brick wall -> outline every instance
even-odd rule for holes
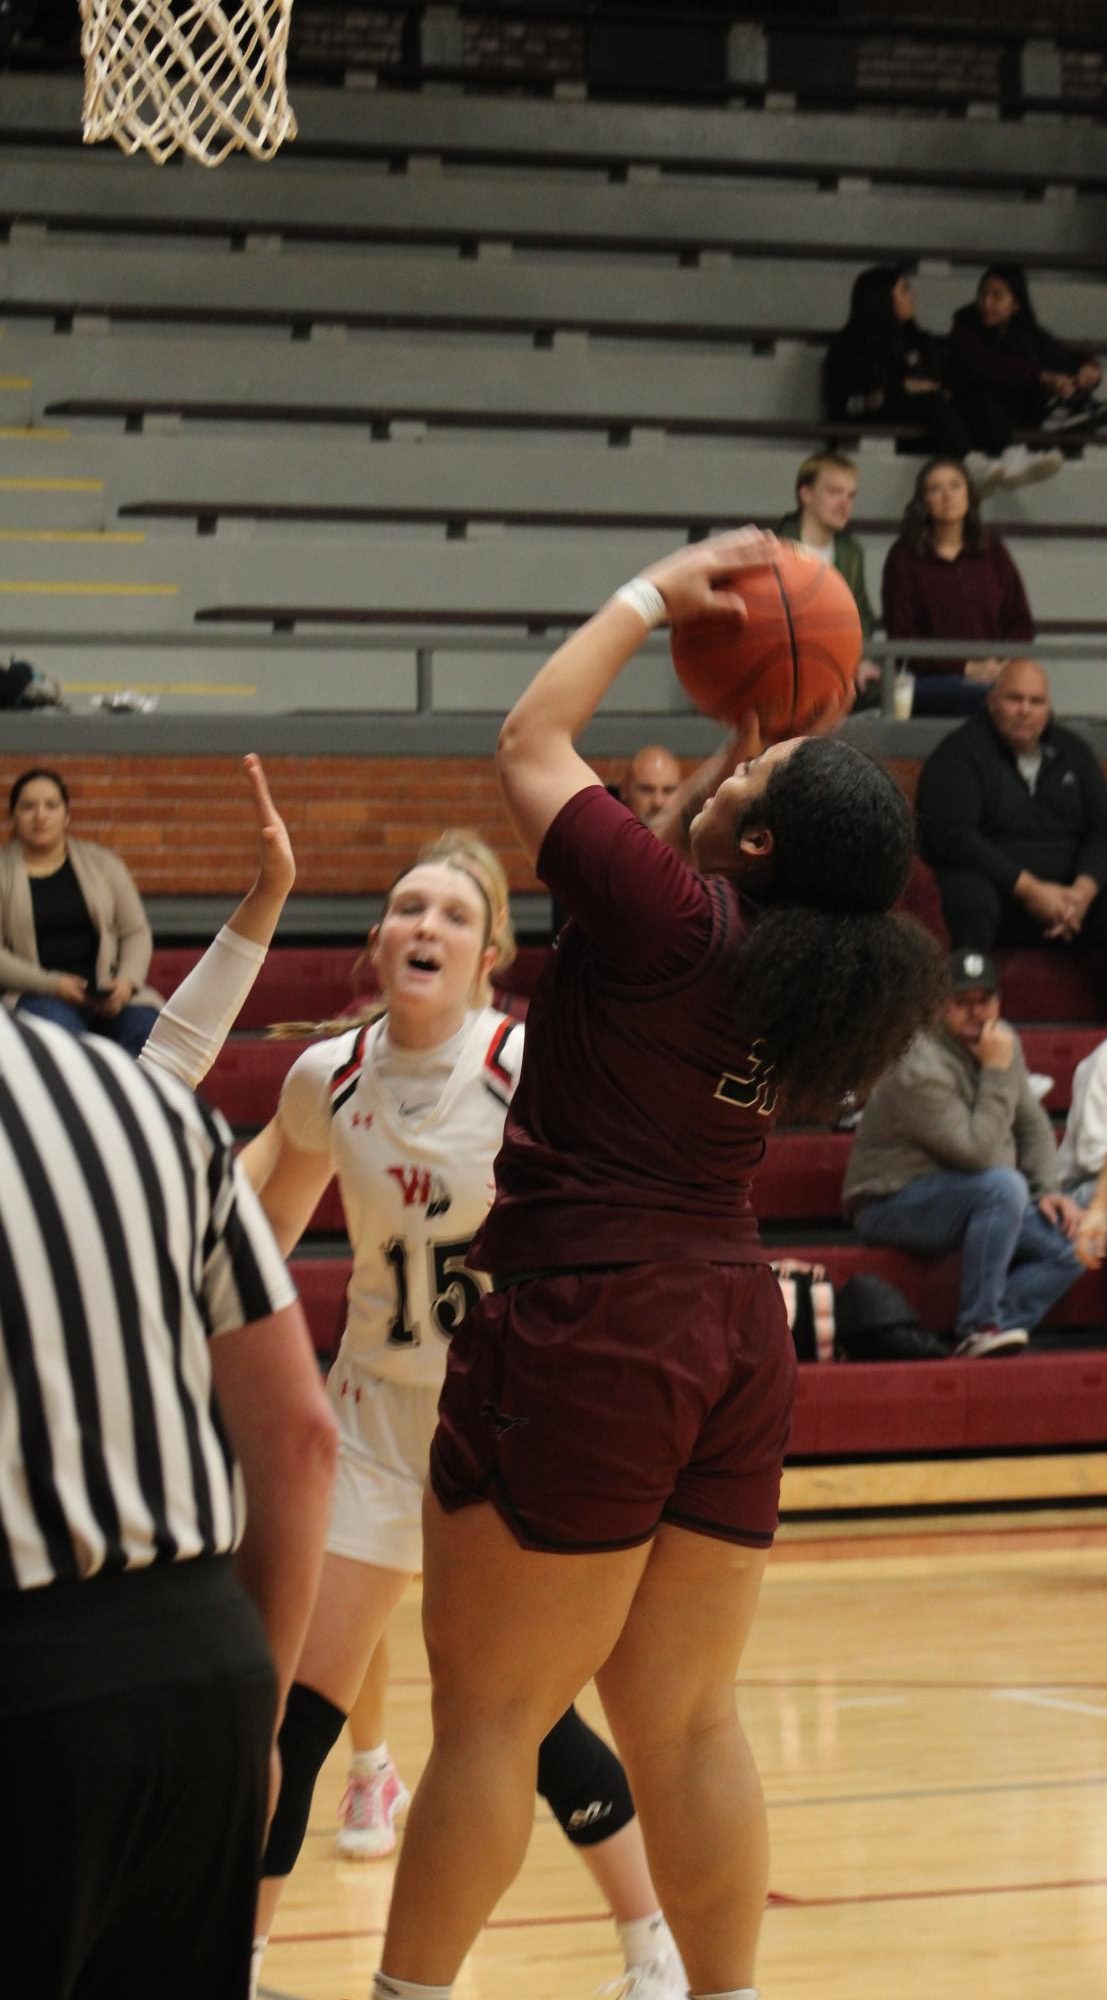
[[[383,891],[418,846],[452,824],[472,826],[501,852],[513,891],[534,891],[537,880],[516,841],[488,758],[300,758],[275,755],[264,760],[273,794],[289,825],[298,863],[297,894],[359,896]],[[70,790],[73,832],[115,848],[127,862],[141,890],[150,895],[232,895],[248,886],[256,861],[252,815],[238,758],[126,756],[60,757],[56,763]],[[919,758],[888,758],[888,768],[913,801],[920,768]],[[6,806],[8,788],[29,760],[0,755],[0,796]],[[595,758],[592,765],[605,783],[619,783],[625,759]]]
[[[488,758],[299,758],[284,756],[265,759],[272,792],[289,825],[298,860],[297,892],[307,895],[357,895],[384,890],[417,847],[450,824],[472,825],[502,853],[514,891],[534,890],[536,881],[511,829],[492,766]],[[122,756],[60,757],[56,763],[70,790],[73,833],[113,847],[123,856],[145,894],[232,894],[249,884],[256,858],[248,796],[237,758]],[[6,806],[8,788],[29,760],[0,755],[0,796]],[[624,759],[596,759],[596,769],[606,782],[618,782]]]

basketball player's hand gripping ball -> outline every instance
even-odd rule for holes
[[[672,656],[677,675],[693,702],[705,713],[732,724],[756,723],[763,743],[830,727],[852,704],[854,673],[863,651],[860,619],[852,594],[840,573],[794,544],[749,528],[699,545],[664,560],[646,573],[662,592],[670,615]]]

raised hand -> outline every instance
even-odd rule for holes
[[[255,813],[258,843],[258,872],[254,884],[228,921],[228,928],[263,947],[270,943],[286,899],[295,881],[296,867],[288,831],[271,798],[261,761],[253,752],[244,758],[244,771],[250,790]]]
[[[253,752],[244,758],[244,770],[251,792],[256,817],[259,849],[258,887],[270,894],[285,898],[294,884],[296,872],[295,861],[287,829],[273,802],[260,758]]]
[[[739,590],[741,570],[769,565],[778,546],[777,538],[750,525],[710,540],[690,545],[658,561],[642,573],[662,594],[672,624],[707,617],[743,617],[747,609]]]

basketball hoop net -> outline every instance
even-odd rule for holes
[[[244,149],[260,160],[269,159],[298,128],[287,97],[286,58],[292,0],[229,0],[226,9],[216,0],[80,0],[85,81],[82,133],[87,144],[111,138],[128,154],[144,149],[158,165],[179,149],[208,168],[218,166],[233,150]]]

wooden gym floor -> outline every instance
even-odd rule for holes
[[[785,1528],[771,1560],[760,1614],[740,1676],[740,1703],[766,1786],[773,1846],[772,1901],[766,1915],[759,1970],[764,2000],[930,2000],[956,1992],[993,2000],[1103,2000],[1107,1975],[1107,1514],[1094,1510],[979,1515]],[[612,1926],[583,1870],[539,1801],[527,1864],[470,1958],[456,1990],[463,2000],[584,2000],[621,1969]],[[307,1845],[277,1920],[263,1972],[263,1993],[301,2000],[364,2000],[376,1964],[393,1863],[339,1864],[330,1843],[346,1765],[343,1743],[322,1775]],[[389,1741],[409,1784],[418,1776],[428,1743],[428,1689],[415,1588],[395,1619]],[[601,1720],[591,1689],[581,1703],[591,1720]]]

